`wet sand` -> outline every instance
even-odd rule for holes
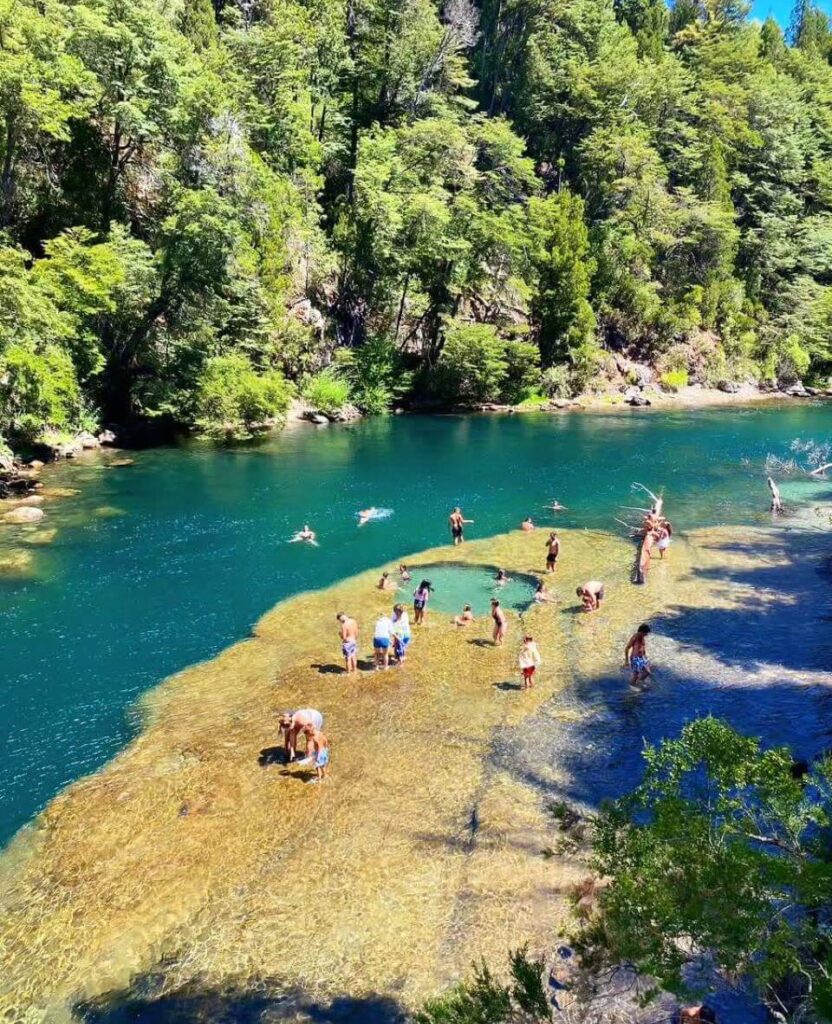
[[[481,956],[499,968],[509,947],[549,948],[568,917],[567,892],[586,870],[568,857],[546,857],[560,834],[545,805],[559,796],[587,807],[628,787],[638,774],[641,739],[673,734],[690,717],[712,710],[772,742],[792,742],[808,757],[826,744],[824,717],[832,676],[828,674],[826,536],[814,529],[701,530],[674,543],[668,562],[655,564],[645,588],[628,583],[635,551],[623,538],[587,531],[563,531],[564,556],[551,585],[561,602],[528,611],[523,622],[537,637],[545,663],[535,691],[519,693],[516,661],[520,624],[513,615],[505,648],[493,649],[486,621],[458,631],[437,611],[416,634],[404,668],[342,675],[334,614],[344,608],[362,623],[361,663],[367,662],[373,617],[393,600],[374,589],[379,569],[283,603],[261,620],[251,638],[169,680],[144,699],[142,734],[99,773],[68,787],[0,859],[0,1012],[9,1020],[69,1019],[84,1012],[93,1020],[239,1017],[261,1006],[278,1017],[347,1018],[388,1021],[461,976]],[[301,705],[321,708],[332,745],[332,779],[321,786],[303,784],[304,771],[272,763],[276,711]],[[526,572],[541,569],[542,532],[509,535],[405,557],[415,576],[420,563],[456,560]],[[643,619],[656,628],[651,653],[659,668],[651,693],[632,695],[620,660],[628,634]],[[597,616],[576,612],[575,584],[599,574],[607,583],[608,598]]]

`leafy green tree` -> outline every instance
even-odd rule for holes
[[[400,352],[390,340],[381,336],[368,338],[358,349],[341,348],[336,353],[336,365],[340,374],[349,382],[351,399],[362,412],[376,415],[388,412],[395,402],[407,395],[412,385],[413,373],[407,369]]]
[[[469,404],[499,401],[505,384],[508,365],[505,353],[505,343],[498,337],[496,328],[490,325],[450,322],[446,329],[444,346],[435,371],[436,387],[441,397],[450,402]]]
[[[39,351],[22,344],[11,344],[0,355],[0,433],[26,440],[36,439],[46,428],[62,431],[77,429],[81,424],[83,406],[81,393],[72,362],[68,354],[54,346],[48,346]]]
[[[635,791],[606,810],[598,821],[594,844],[596,870],[610,882],[601,891],[597,917],[586,927],[584,947],[618,962],[627,959],[671,991],[686,992],[690,985],[685,966],[705,956],[730,977],[751,976],[779,1012],[792,1013],[788,982],[802,979],[789,989],[826,1020],[832,1011],[832,952],[824,923],[832,892],[832,873],[826,839],[832,808],[832,762],[819,761],[804,775],[796,772],[788,749],[767,749],[718,720],[709,718],[687,724],[679,738],[645,748],[646,775]]]
[[[278,370],[257,374],[247,358],[240,353],[213,357],[207,360],[198,381],[195,397],[195,411],[196,423],[205,433],[236,437],[247,437],[253,427],[284,417],[293,392]]]

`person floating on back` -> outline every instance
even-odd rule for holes
[[[575,589],[577,596],[581,599],[583,610],[587,612],[593,612],[598,610],[605,595],[604,584],[599,581],[591,580]]]
[[[413,605],[414,611],[414,624],[421,625],[424,621],[424,617],[431,592],[433,589],[429,580],[423,580],[415,592]]]
[[[327,777],[330,758],[330,752],[329,741],[320,729],[311,724],[303,728],[307,744],[307,756],[297,763],[302,766],[313,764],[316,772],[316,777],[309,782],[320,782]]]
[[[291,763],[295,759],[296,753],[297,738],[308,725],[320,730],[323,725],[323,715],[318,711],[309,707],[292,712],[286,711],[279,716],[279,729],[283,735],[284,745],[287,761]]]
[[[492,599],[491,604],[491,616],[494,623],[493,636],[493,641],[496,646],[502,646],[507,630],[507,619],[498,599]]]
[[[316,533],[310,529],[309,525],[305,524],[303,529],[294,534],[290,541],[291,543],[304,542],[317,546]]]
[[[560,553],[560,541],[556,532],[552,530],[546,543],[547,556],[546,557],[546,571],[550,573],[554,572]]]
[[[538,647],[531,635],[524,636],[518,660],[523,682],[521,687],[525,690],[534,686],[534,677],[537,669],[541,663],[541,656]]]
[[[356,621],[340,611],[336,617],[340,625],[339,635],[342,642],[342,651],[345,661],[345,667],[348,674],[357,671],[358,626]]]
[[[362,526],[377,516],[378,510],[376,507],[372,507],[358,512],[358,525]]]
[[[648,624],[642,624],[630,638],[624,651],[625,663],[632,671],[631,687],[643,687],[651,673],[651,668],[647,658],[646,645],[646,639],[652,630]]]
[[[455,507],[449,517],[449,524],[454,545],[462,543],[464,539],[464,525],[473,524],[474,520],[465,519],[459,507]]]

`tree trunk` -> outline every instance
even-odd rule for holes
[[[13,118],[8,118],[6,122],[5,149],[0,187],[2,191],[2,218],[0,222],[0,226],[7,227],[11,224],[13,219],[15,190],[14,169],[14,156],[16,144]]]

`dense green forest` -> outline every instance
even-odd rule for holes
[[[326,408],[349,401],[372,413],[410,396],[439,401],[521,400],[531,394],[572,395],[610,374],[614,353],[653,364],[666,382],[824,379],[832,358],[832,35],[829,19],[807,0],[798,0],[789,31],[752,21],[740,0],[557,0],[0,0],[0,433],[14,441],[42,433],[155,418],[204,429],[235,428],[279,415],[295,392]]]

